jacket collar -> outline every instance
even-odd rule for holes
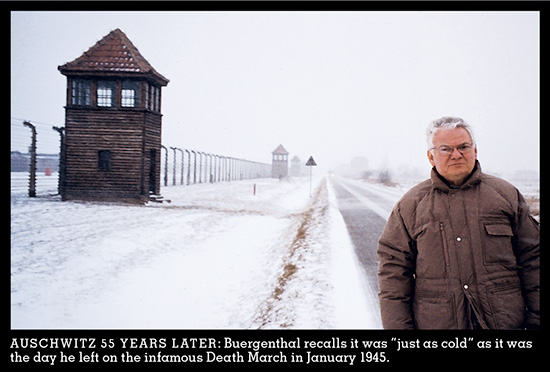
[[[460,186],[453,186],[449,184],[447,180],[446,180],[439,174],[434,166],[431,171],[431,178],[434,189],[438,189],[445,192],[448,192],[453,189],[466,189],[473,186],[477,184],[481,181],[481,175],[482,175],[480,163],[476,160],[474,168],[472,172],[465,182]]]

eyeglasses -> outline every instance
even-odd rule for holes
[[[454,149],[457,149],[462,155],[469,154],[472,149],[474,145],[473,143],[464,143],[457,146],[442,145],[436,148],[435,147],[430,150],[437,150],[441,156],[446,157],[451,155],[454,151]]]

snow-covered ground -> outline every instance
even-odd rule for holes
[[[163,187],[162,194],[170,203],[150,203],[142,206],[110,203],[61,202],[55,194],[57,176],[39,177],[38,198],[26,197],[26,174],[12,173],[11,222],[11,325],[13,329],[32,328],[253,328],[380,328],[376,294],[370,293],[343,220],[338,210],[334,193],[324,177],[314,178],[314,194],[309,198],[309,178],[281,181],[273,179],[250,180],[209,184]]]
[[[332,328],[369,329],[381,327],[376,295],[370,290],[356,256],[333,191],[324,177],[314,178],[313,197],[309,198],[309,178],[301,178],[285,181],[267,179],[162,187],[162,195],[171,202],[136,205],[110,203],[62,202],[56,194],[58,176],[37,175],[37,198],[27,197],[28,174],[12,172],[11,195],[11,325],[13,329],[36,328],[200,328],[254,329],[259,328]],[[369,185],[397,199],[416,182],[400,181],[396,187]],[[517,183],[518,188],[528,197],[540,199],[538,183]]]

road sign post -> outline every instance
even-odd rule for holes
[[[310,168],[310,199],[312,196],[312,167],[317,165],[312,156],[311,155],[306,164],[304,164]]]

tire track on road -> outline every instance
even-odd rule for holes
[[[380,190],[373,191],[367,190],[368,186],[356,185],[350,181],[338,179],[331,179],[331,184],[338,200],[338,207],[346,224],[349,234],[354,246],[357,257],[362,266],[367,277],[367,282],[375,297],[379,290],[377,276],[378,268],[378,264],[376,252],[379,239],[388,217],[395,203],[395,196],[388,195],[386,198]]]

